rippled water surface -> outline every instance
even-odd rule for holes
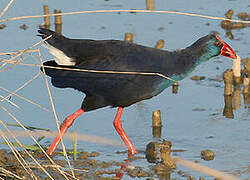
[[[138,150],[144,151],[147,144],[153,140],[151,122],[152,112],[159,109],[162,113],[163,124],[162,137],[171,141],[174,149],[187,150],[183,152],[176,152],[174,155],[193,161],[197,159],[201,163],[215,169],[232,173],[243,179],[249,179],[250,120],[249,115],[249,105],[244,105],[243,95],[239,93],[240,101],[238,107],[234,99],[233,107],[234,119],[223,116],[224,102],[224,82],[210,81],[209,78],[221,77],[225,70],[232,67],[232,61],[225,57],[219,56],[201,65],[188,77],[180,82],[178,94],[173,94],[170,87],[156,97],[125,108],[122,118],[123,126],[127,133]],[[76,38],[103,39],[116,39],[123,40],[126,32],[134,33],[134,42],[148,46],[153,47],[159,39],[164,39],[166,43],[164,49],[172,50],[184,48],[199,38],[213,31],[217,31],[221,37],[243,58],[250,57],[250,28],[232,30],[234,41],[225,36],[226,31],[221,28],[219,20],[212,20],[203,18],[166,14],[142,13],[96,13],[94,14],[83,14],[63,16],[63,34],[69,37]],[[25,125],[48,128],[56,131],[56,125],[52,111],[44,78],[40,76],[27,86],[18,92],[18,94],[46,107],[50,112],[45,111],[33,105],[14,96],[10,99],[20,107],[20,110],[5,101],[0,104],[7,109],[21,122]],[[145,1],[104,1],[90,0],[60,1],[24,0],[14,2],[2,19],[11,17],[42,14],[42,6],[47,3],[51,10],[58,9],[64,12],[103,9],[146,9]],[[234,11],[233,19],[237,19],[236,13],[250,11],[250,1],[228,0],[215,1],[207,0],[200,1],[196,0],[180,1],[168,0],[170,1],[157,1],[155,5],[156,10],[163,10],[187,12],[213,16],[224,17],[225,12],[232,7]],[[0,52],[11,52],[24,49],[41,40],[36,35],[39,24],[43,23],[43,18],[32,18],[28,19],[4,22],[8,26],[0,31]],[[112,123],[117,109],[103,108],[86,114],[78,118],[70,129],[79,133],[93,135],[113,140],[120,141],[113,127]],[[60,121],[79,108],[84,97],[83,93],[70,89],[58,89],[49,84],[58,117]],[[19,65],[14,68],[1,73],[0,80],[0,86],[13,91],[18,88],[40,71],[38,67],[23,66]],[[97,151],[101,153],[97,160],[114,160],[121,161],[127,158],[127,154],[118,154],[114,152],[127,150],[123,147],[106,145],[79,141],[78,148],[88,151]],[[202,176],[209,180],[213,178],[177,165],[177,170],[173,171],[170,178],[186,179],[177,174],[178,170],[182,170],[197,178]],[[211,161],[205,161],[200,158],[200,151],[210,149],[216,154],[215,159]],[[151,165],[145,158],[131,162],[135,166],[141,166],[146,169]],[[34,64],[39,64],[39,57],[24,56],[23,63]],[[5,122],[16,122],[1,109],[1,120]],[[43,60],[53,59],[44,47],[40,46]],[[206,76],[205,80],[197,82],[189,78],[194,75]],[[1,0],[0,9],[2,10],[9,1]],[[71,140],[64,140],[67,147],[72,148]],[[27,144],[33,144],[30,138],[21,140]],[[25,23],[29,29],[23,30],[18,27]],[[42,144],[53,139],[46,138],[40,143]],[[0,94],[4,96],[9,95],[1,89]],[[133,179],[129,176],[124,175],[124,179]],[[141,152],[138,156],[145,156]],[[10,128],[14,130],[20,129]]]

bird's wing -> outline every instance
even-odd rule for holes
[[[116,40],[100,40],[78,39],[70,39],[58,34],[53,31],[44,28],[40,28],[38,31],[43,39],[51,35],[52,37],[46,40],[50,53],[55,56],[55,60],[58,65],[70,66],[74,66],[78,68],[89,69],[103,70],[130,71],[150,71],[152,72],[161,70],[162,61],[167,54],[167,52],[153,48],[143,46],[132,43]]]
[[[46,43],[49,50],[51,54],[55,57],[55,61],[56,61],[58,65],[66,65],[73,66],[79,64],[83,62],[99,60],[105,59],[112,56],[111,48],[116,45],[118,41],[113,40],[99,40],[99,41],[87,39],[70,39],[56,33],[56,32],[43,28],[41,28],[37,31],[39,32],[38,36],[40,36],[44,39],[50,36],[52,36],[50,38],[46,40]]]

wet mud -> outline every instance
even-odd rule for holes
[[[113,180],[126,178],[135,179],[145,179],[149,180],[158,179],[171,179],[171,174],[174,174],[181,179],[183,178],[192,180],[196,178],[191,174],[177,167],[171,155],[172,153],[176,154],[185,152],[185,150],[171,150],[172,144],[170,141],[164,140],[159,140],[148,143],[145,152],[139,152],[139,154],[133,157],[129,156],[125,160],[121,161],[114,160],[110,161],[106,161],[100,160],[100,152],[89,152],[85,151],[77,152],[77,156],[76,160],[73,160],[73,156],[70,152],[68,155],[72,168],[77,179],[94,179]],[[0,150],[0,166],[6,170],[0,174],[0,177],[5,179],[32,178],[32,175],[39,179],[49,179],[46,173],[36,164],[32,160],[23,150],[18,152],[26,162],[25,168],[26,166],[27,172],[19,162],[14,154],[9,150]],[[61,150],[57,151],[51,157],[56,164],[51,163],[41,150],[34,151],[29,151],[32,155],[46,170],[54,179],[66,179],[57,169],[58,166],[65,174],[68,178],[72,179],[71,171],[68,167],[68,164]],[[201,152],[201,159],[208,160],[213,160],[215,154],[210,150],[205,150]],[[148,163],[141,166],[134,166],[133,164],[140,160],[144,160]],[[116,152],[119,154],[127,154],[127,152]],[[197,159],[194,163],[200,163]],[[199,177],[200,180],[204,177]]]
[[[131,178],[151,178],[156,177],[157,173],[160,176],[166,174],[166,168],[168,173],[171,169],[163,164],[159,163],[151,168],[147,169],[143,167],[137,166],[132,166],[132,162],[143,157],[129,158],[121,162],[117,161],[102,161],[97,159],[100,153],[96,152],[87,152],[83,151],[78,153],[77,160],[72,160],[73,158],[70,154],[69,156],[71,165],[74,170],[75,175],[77,179],[111,179],[121,179],[125,174]],[[14,177],[11,172],[21,178],[31,178],[28,174],[12,152],[8,150],[0,150],[0,166],[11,173],[2,173],[0,175],[1,178],[10,179],[15,179],[15,175]],[[41,151],[34,152],[30,152],[35,159],[44,167],[45,167],[47,172],[52,175],[54,179],[64,179],[63,175],[59,173]],[[47,175],[35,164],[32,161],[23,151],[19,152],[27,163],[29,168],[31,168],[35,176],[39,179],[48,179]],[[62,153],[56,153],[52,158],[56,164],[62,168],[65,173],[71,174],[71,172],[67,167],[67,161],[61,159],[64,159]]]

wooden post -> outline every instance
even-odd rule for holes
[[[46,29],[50,29],[50,16],[45,16],[44,19],[44,25]],[[50,14],[49,11],[48,5],[44,5],[43,7],[44,13],[44,15],[46,15]]]
[[[125,38],[124,38],[126,42],[133,42],[133,33],[125,33]]]
[[[233,71],[231,69],[227,69],[223,74],[224,83],[225,83],[224,91],[224,95],[232,95],[232,91],[233,75]]]
[[[60,15],[56,15],[55,18],[55,30],[58,34],[62,34],[62,16]],[[56,10],[55,8],[54,13],[54,14],[61,13],[61,11],[60,10]]]
[[[161,137],[162,123],[161,118],[161,114],[160,110],[156,110],[158,111],[154,111],[152,115],[152,122],[153,132],[153,136],[154,138]]]
[[[62,24],[62,16],[60,15],[56,15],[55,18],[55,25],[58,24]],[[54,13],[55,14],[61,13],[61,11],[60,10],[56,10],[55,8]]]
[[[152,120],[152,126],[155,127],[153,126],[160,127],[162,126],[161,118],[161,114],[160,110],[157,110],[153,112],[152,118],[153,122]]]
[[[155,1],[153,0],[146,0],[146,6],[147,10],[154,10],[155,8]]]
[[[178,86],[179,86],[178,82],[175,82],[172,86],[172,92],[173,94],[177,94],[178,92]]]
[[[158,40],[155,46],[155,48],[160,49],[162,49],[164,47],[165,41],[163,40]]]

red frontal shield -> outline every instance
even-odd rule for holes
[[[220,55],[228,57],[234,59],[238,58],[237,57],[235,53],[231,47],[226,43],[218,36],[216,34],[216,38],[220,41],[219,42],[215,44],[219,46],[222,44],[224,46],[221,48],[221,52]]]

